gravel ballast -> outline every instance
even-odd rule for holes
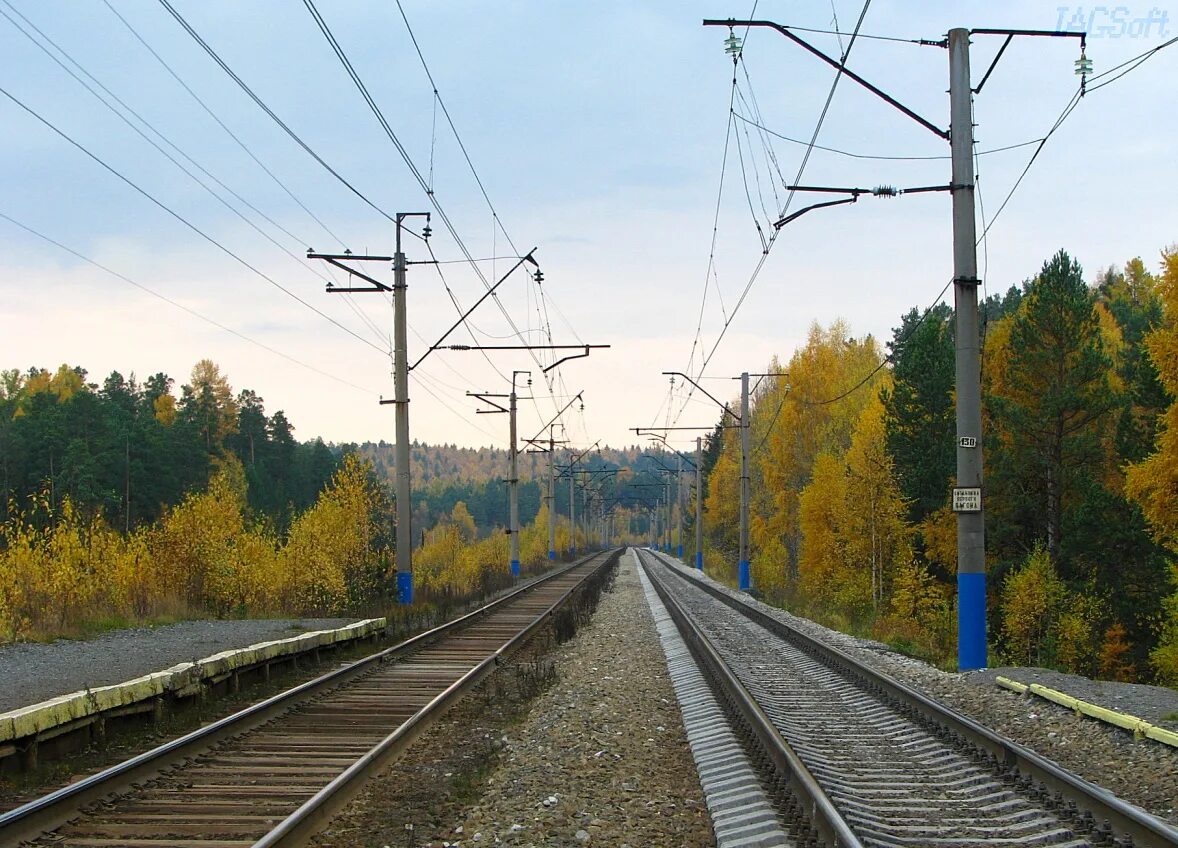
[[[111,631],[89,640],[59,640],[49,643],[19,643],[0,646],[0,713],[84,689],[116,684],[227,650],[246,647],[256,643],[293,637],[308,631],[340,628],[352,623],[352,619],[306,619],[263,620],[198,620],[151,628],[134,628]]]
[[[755,601],[761,609],[781,621],[848,654],[878,670],[896,678],[953,709],[1056,762],[1063,767],[1172,824],[1178,824],[1178,749],[1150,740],[1136,740],[1128,731],[1085,717],[1040,698],[999,689],[993,682],[998,670],[960,674],[944,672],[921,661],[892,652],[882,644],[835,631],[772,606]],[[1033,681],[1031,674],[1014,674],[1012,669],[1001,670],[1026,682],[1040,682],[1078,697],[1150,720],[1166,707],[1165,696],[1152,687],[1089,681],[1083,686],[1078,681],[1087,679],[1050,672]],[[706,576],[707,581],[729,595],[749,601],[750,597]],[[661,554],[661,559],[695,575],[699,573]]]
[[[711,826],[657,633],[630,555],[621,557],[613,592],[604,595],[591,624],[555,652],[558,682],[536,700],[523,724],[509,737],[497,768],[490,774],[482,800],[469,809],[451,844],[464,846],[498,844],[525,846],[676,846],[680,848],[715,845]]]

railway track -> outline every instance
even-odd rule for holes
[[[795,630],[751,604],[699,579],[693,572],[646,550],[639,559],[691,650],[744,728],[747,743],[766,767],[766,784],[785,787],[782,820],[802,845],[808,840],[839,846],[956,846],[1028,845],[1083,846],[1178,846],[1178,830],[1030,751],[825,644]]]
[[[360,790],[366,778],[387,766],[458,698],[545,623],[578,590],[590,591],[616,561],[620,551],[590,556],[456,620],[290,690],[126,762],[0,816],[0,845],[51,845],[57,848],[274,848],[303,844]]]

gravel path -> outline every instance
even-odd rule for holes
[[[920,661],[892,652],[879,642],[856,638],[764,604],[759,604],[767,613],[905,682],[929,696],[1053,760],[1065,768],[1178,826],[1178,749],[1150,740],[1136,741],[1129,732],[1077,714],[1035,696],[1023,696],[997,687],[992,681],[997,671],[960,674],[943,672]],[[1088,681],[1087,688],[1073,689],[1062,678],[1083,679],[1051,673],[1038,682],[1096,702],[1097,689],[1122,696],[1114,700],[1115,708],[1150,720],[1161,696],[1152,691],[1145,700],[1134,699],[1145,687]],[[711,583],[731,595],[748,600],[748,596],[708,578]]]
[[[199,620],[152,628],[136,628],[112,631],[86,641],[60,640],[50,643],[22,643],[0,645],[0,713],[90,687],[116,684],[226,650],[245,647],[255,643],[291,637],[307,631],[338,628],[351,623],[353,619],[282,619],[278,620]]]
[[[675,846],[681,848],[715,845],[713,835],[657,633],[630,556],[622,556],[613,591],[604,596],[590,625],[554,653],[559,682],[535,701],[525,722],[510,737],[481,800],[469,810],[451,844],[465,846],[501,844],[524,846]]]

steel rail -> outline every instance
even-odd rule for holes
[[[1056,799],[1074,803],[1079,809],[1091,815],[1096,823],[1107,822],[1118,838],[1129,838],[1137,848],[1173,848],[1178,845],[1178,829],[1023,746],[934,700],[884,673],[872,668],[839,649],[823,642],[769,615],[745,599],[732,596],[682,567],[675,566],[659,555],[652,554],[665,569],[686,582],[694,585],[781,638],[791,641],[813,656],[848,677],[858,679],[861,685],[898,705],[910,715],[931,726],[943,728],[971,746],[997,769],[1004,769],[1039,783]]]
[[[192,757],[224,740],[259,727],[295,705],[328,689],[347,683],[387,662],[400,658],[472,624],[542,584],[552,581],[585,564],[599,554],[595,553],[551,572],[529,580],[506,594],[470,612],[414,636],[402,642],[298,685],[189,733],[0,815],[0,844],[14,844],[34,839],[63,826],[76,817],[78,809],[122,793],[132,786],[159,776],[179,760]],[[602,565],[616,560],[620,552],[608,555]]]
[[[393,761],[425,731],[433,720],[442,714],[468,690],[494,669],[519,647],[566,602],[568,598],[616,562],[622,553],[619,549],[610,553],[596,568],[562,594],[527,626],[489,656],[436,696],[425,706],[259,840],[252,848],[286,848],[303,844],[318,831],[363,788],[365,781]]]
[[[641,549],[637,549],[639,560],[693,656],[714,683],[718,694],[740,718],[755,739],[756,743],[772,763],[775,772],[788,786],[811,825],[826,845],[841,848],[862,848],[862,844],[815,777],[775,726],[691,616],[662,582],[661,578],[646,560],[652,555]]]

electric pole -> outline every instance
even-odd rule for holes
[[[952,198],[955,317],[956,484],[952,489],[951,506],[957,517],[958,621],[958,668],[963,671],[987,667],[986,595],[982,441],[981,436],[980,345],[977,290],[978,286],[974,201],[976,178],[974,167],[972,108],[973,96],[980,93],[1014,36],[1078,38],[1081,56],[1075,63],[1075,74],[1081,77],[1079,93],[1082,98],[1093,63],[1085,57],[1086,32],[995,28],[951,29],[944,41],[914,40],[916,44],[947,49],[949,57],[950,130],[943,130],[846,67],[846,57],[836,60],[809,44],[789,28],[771,21],[704,20],[704,26],[770,27],[941,138],[949,141],[951,150],[951,183],[947,186],[924,186],[900,191],[887,186],[876,189],[787,186],[790,191],[805,190],[849,194],[847,199],[814,204],[784,217],[774,224],[776,230],[810,210],[854,202],[863,194],[895,198],[898,194],[948,190]],[[1005,40],[976,87],[972,87],[969,50],[971,35],[1005,35]]]
[[[951,183],[956,336],[955,341],[956,419],[956,486],[953,493],[953,507],[957,516],[958,554],[958,653],[960,669],[974,669],[987,667],[985,543],[984,538],[984,513],[982,505],[983,463],[981,440],[980,339],[978,316],[978,278],[977,274],[972,109],[969,52],[970,31],[963,28],[949,30]]]
[[[395,539],[398,599],[401,604],[411,604],[413,596],[411,514],[411,488],[409,424],[406,275],[406,259],[402,250],[402,213],[396,215],[396,240],[394,258],[394,392],[395,418],[395,492],[397,531]]]
[[[556,507],[555,444],[554,433],[555,425],[549,426],[548,498],[548,558],[550,562],[554,562],[556,558],[555,540],[556,536]]]
[[[682,474],[682,456],[678,455],[678,468],[676,476],[676,504],[678,512],[677,525],[678,538],[677,541],[677,556],[681,561],[684,555],[683,532],[683,489],[681,476]]]
[[[514,579],[520,575],[519,546],[518,469],[517,420],[517,400],[516,381],[519,375],[528,374],[528,386],[532,385],[529,371],[514,370],[512,374],[511,391],[506,395],[487,392],[467,392],[468,396],[475,397],[496,408],[490,410],[476,409],[476,414],[508,413],[509,419],[509,476],[507,481],[509,489],[509,518],[507,532],[510,538],[509,568]],[[506,408],[496,402],[496,398],[509,400]]]
[[[372,292],[389,292],[388,286],[343,264],[347,260],[372,261],[392,261],[394,273],[393,297],[394,301],[394,397],[390,402],[381,398],[380,403],[395,405],[395,510],[396,514],[395,557],[397,594],[399,603],[408,605],[413,602],[410,445],[409,440],[408,354],[407,345],[406,258],[402,250],[402,234],[405,218],[424,217],[427,223],[421,236],[428,239],[430,212],[402,213],[395,214],[395,252],[393,256],[362,256],[350,254],[317,254],[308,250],[308,258],[322,259],[370,283],[369,287],[343,288],[328,284],[327,293]]]
[[[749,591],[751,587],[751,573],[749,557],[749,511],[750,489],[749,462],[749,373],[744,371],[741,375],[741,401],[740,426],[741,457],[739,537],[739,578],[738,586],[741,591]]]
[[[703,535],[702,512],[702,437],[696,436],[696,496],[695,525],[696,546],[695,563],[697,570],[703,571]]]

